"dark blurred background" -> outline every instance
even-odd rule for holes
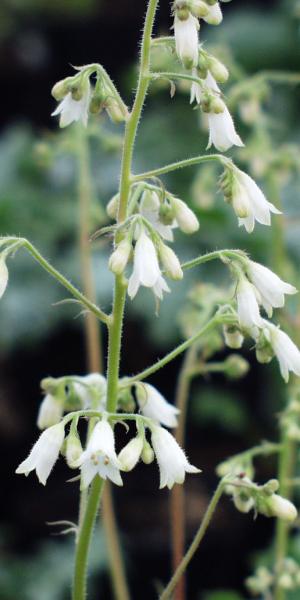
[[[2,0],[0,7],[0,73],[1,107],[0,169],[0,211],[1,233],[27,236],[48,259],[76,283],[80,284],[77,243],[78,217],[76,191],[76,162],[72,153],[72,128],[59,133],[57,123],[50,115],[56,105],[49,92],[56,81],[72,73],[72,66],[100,61],[109,72],[129,105],[135,85],[137,49],[146,5],[146,0],[73,0]],[[0,369],[0,444],[2,461],[0,600],[68,600],[73,558],[73,538],[56,538],[47,522],[77,519],[78,485],[64,482],[70,475],[61,460],[44,489],[34,477],[17,477],[13,472],[39,434],[34,423],[41,398],[40,381],[43,377],[86,372],[83,335],[83,320],[70,305],[53,306],[66,295],[24,252],[10,262],[10,284],[1,304]],[[214,470],[220,461],[265,439],[277,438],[276,412],[281,408],[284,391],[276,365],[258,366],[249,346],[242,351],[251,364],[250,372],[242,381],[232,382],[220,375],[196,381],[193,385],[188,419],[187,450],[192,462],[203,469],[202,476],[187,479],[187,536],[191,540],[217,481]],[[285,240],[295,265],[300,264],[299,173],[290,157],[300,140],[299,111],[300,92],[296,85],[278,85],[264,89],[257,100],[258,126],[232,103],[238,129],[249,146],[235,154],[238,163],[258,177],[265,190],[281,196],[286,214]],[[230,102],[230,86],[261,70],[272,69],[300,73],[299,2],[234,0],[223,5],[224,21],[221,27],[202,26],[201,38],[232,70],[232,80],[225,92]],[[133,600],[155,599],[158,582],[166,581],[170,573],[168,492],[158,490],[158,468],[139,466],[125,478],[125,488],[114,492]],[[203,545],[191,565],[188,578],[189,599],[232,600],[247,596],[243,581],[256,564],[256,555],[270,546],[274,522],[236,512],[229,498],[224,498]],[[214,248],[240,247],[274,267],[270,231],[258,226],[252,237],[238,229],[235,217],[216,191],[217,169],[205,167],[166,177],[167,187],[192,204],[202,223],[199,235],[189,239],[178,236],[177,252],[183,260]],[[223,268],[212,265],[186,277],[184,284],[175,284],[156,318],[151,295],[144,290],[128,308],[122,374],[132,374],[152,363],[182,339],[180,312],[187,303],[187,283],[218,281],[228,285]],[[150,95],[136,148],[136,170],[142,170],[205,151],[207,133],[197,129],[197,114],[189,108],[189,97],[182,88],[171,101],[168,88],[157,84]],[[105,204],[117,190],[121,132],[100,116],[91,127],[93,190],[92,230],[105,222]],[[96,528],[92,555],[90,600],[111,599],[105,543],[101,527]],[[110,248],[107,239],[95,249],[94,257],[98,297],[103,307],[110,308],[112,279],[105,266]],[[180,358],[150,380],[172,402],[174,398],[175,382],[181,362]],[[155,30],[166,35],[171,25],[169,2],[162,0]],[[275,462],[270,459],[258,464],[257,481],[274,476]],[[278,166],[275,179],[269,173]],[[221,348],[217,358],[225,358]]]

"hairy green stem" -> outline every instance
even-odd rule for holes
[[[86,597],[86,576],[88,557],[92,533],[95,523],[104,483],[102,479],[96,477],[92,483],[86,507],[77,541],[74,576],[73,587],[72,600],[84,600]]]
[[[78,128],[78,142],[77,146],[78,164],[79,228],[79,247],[81,263],[81,275],[84,293],[89,299],[95,303],[96,299],[94,274],[93,273],[89,221],[90,223],[92,189],[88,138],[86,129],[80,124]],[[113,505],[113,500],[109,482],[105,482],[102,499],[103,507],[103,523],[108,551],[111,579],[116,600],[129,600],[129,596],[119,539],[117,525]],[[89,312],[84,321],[88,373],[103,372],[103,359],[101,337],[101,330],[98,320],[93,313]],[[86,508],[88,497],[88,490],[82,490],[80,499],[79,526],[81,526]],[[96,420],[92,418],[89,421],[87,440],[89,439]]]
[[[221,324],[236,324],[237,318],[233,315],[218,315],[213,317],[210,321],[193,336],[178,346],[164,357],[158,361],[153,365],[149,367],[140,373],[132,377],[127,379],[126,382],[128,384],[143,380],[147,378],[154,373],[167,364],[172,361],[191,346],[202,336],[208,333],[217,326]]]
[[[224,490],[225,482],[223,478],[220,482],[210,502],[200,526],[191,545],[167,586],[160,596],[160,600],[169,600],[178,582],[185,571],[189,563],[193,557],[205,535],[215,510]]]
[[[208,162],[217,161],[224,165],[231,163],[232,161],[228,158],[220,154],[212,154],[208,155],[201,155],[187,159],[175,162],[168,165],[139,174],[132,176],[132,181],[135,182],[150,178],[159,176],[173,171],[203,163]]]
[[[218,259],[222,261],[227,260],[225,259],[232,260],[238,260],[244,263],[248,260],[246,255],[243,251],[239,250],[217,250],[219,251],[214,251],[195,258],[182,264],[181,267],[183,269],[190,269],[210,261]]]
[[[133,151],[138,125],[149,83],[150,52],[152,31],[158,0],[149,0],[143,34],[139,78],[137,90],[132,111],[127,121],[125,131],[120,182],[120,199],[118,213],[118,225],[126,219],[129,199],[131,180],[131,170]],[[112,316],[108,327],[109,331],[107,378],[107,411],[116,411],[119,376],[122,328],[126,291],[122,276],[116,276],[115,281],[113,307]],[[83,547],[81,556],[84,566],[81,570],[84,580],[87,563],[87,553],[91,536],[93,524],[95,520],[101,494],[102,484],[96,490],[94,481],[88,502],[86,514],[91,503],[91,496],[97,500],[92,505],[93,517],[82,530],[79,540]],[[73,600],[85,600],[85,587],[81,585],[78,595]],[[87,521],[85,515],[83,524]],[[76,567],[80,568],[77,560]]]
[[[27,239],[14,237],[7,238],[7,242],[20,242],[20,247],[26,248],[36,261],[53,277],[64,287],[65,287],[76,300],[94,314],[101,321],[108,325],[110,321],[110,317],[91,301],[72,284],[56,269],[49,263]]]

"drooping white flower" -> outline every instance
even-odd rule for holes
[[[44,430],[33,447],[29,455],[19,466],[16,470],[16,474],[24,474],[27,476],[31,471],[36,470],[37,476],[41,484],[45,485],[48,477],[57,459],[64,440],[64,427],[62,422]]]
[[[224,152],[234,145],[241,147],[245,146],[244,145],[240,137],[235,130],[234,123],[228,108],[224,104],[224,111],[217,114],[212,112],[208,113],[209,135],[209,143],[208,141],[207,149],[214,145],[217,150]]]
[[[147,190],[143,193],[140,205],[140,212],[143,217],[148,220],[151,224],[161,236],[168,241],[173,241],[173,229],[177,227],[177,223],[174,219],[169,226],[162,223],[159,216],[160,203],[159,198],[156,192]]]
[[[102,374],[98,373],[91,373],[87,375],[76,379],[81,381],[76,381],[73,385],[74,391],[80,400],[82,405],[82,409],[87,409],[102,410],[105,408],[106,400],[106,393],[107,385],[106,378]]]
[[[284,380],[288,382],[290,370],[300,377],[300,351],[287,334],[273,324],[263,319],[262,320],[263,333],[270,344],[278,360],[281,374]]]
[[[56,397],[50,393],[45,395],[45,396],[40,406],[37,421],[37,425],[40,430],[45,429],[59,423],[63,414],[64,407],[63,402],[60,398]]]
[[[256,327],[260,327],[262,323],[262,319],[260,315],[258,298],[258,294],[255,287],[246,278],[246,277],[241,276],[238,282],[236,291],[237,301],[237,309],[240,326],[249,329]]]
[[[118,460],[120,461],[121,467],[122,470],[127,472],[132,470],[137,464],[141,456],[143,450],[144,442],[143,438],[141,436],[137,436],[130,441],[121,451],[118,456]]]
[[[106,481],[107,478],[117,485],[122,486],[123,484],[120,474],[121,464],[117,457],[115,450],[115,446],[114,433],[110,425],[106,419],[103,419],[95,425],[86,449],[82,454],[76,465],[81,467],[82,481],[82,488],[86,489],[97,474]]]
[[[175,483],[182,484],[185,479],[185,473],[197,473],[201,472],[199,469],[189,463],[187,457],[174,438],[167,430],[160,427],[152,427],[151,440],[158,464],[160,473],[160,489],[166,486],[171,489]]]
[[[268,502],[268,508],[272,512],[272,516],[280,518],[286,521],[294,521],[297,517],[297,510],[293,503],[277,494],[272,494]]]
[[[186,19],[180,19],[175,12],[174,27],[176,52],[185,67],[188,68],[196,67],[198,65],[199,55],[199,42],[198,38],[199,22],[190,12]]]
[[[89,111],[89,107],[91,95],[91,90],[88,78],[85,83],[81,99],[77,100],[74,99],[71,92],[67,93],[67,94],[59,104],[56,109],[51,116],[55,116],[60,115],[60,120],[59,125],[63,128],[69,125],[74,121],[81,121],[86,126],[87,126]]]
[[[131,299],[133,299],[137,293],[140,286],[142,285],[151,288],[156,296],[160,299],[162,299],[163,291],[169,291],[169,289],[161,274],[159,264],[155,247],[152,241],[142,228],[141,228],[134,252],[134,262],[133,271],[128,283],[128,293]]]
[[[244,218],[239,218],[239,226],[243,225],[248,233],[252,233],[256,221],[264,225],[271,225],[271,213],[280,214],[280,213],[272,203],[268,202],[263,193],[252,178],[246,173],[235,167],[234,170],[235,180],[233,186],[233,202],[244,204],[248,213]]]
[[[221,8],[219,2],[216,2],[216,3],[212,5],[208,5],[209,10],[208,14],[202,17],[205,21],[206,22],[211,25],[219,25],[222,21],[223,17]]]
[[[136,385],[136,394],[139,407],[143,415],[171,428],[178,426],[177,416],[180,411],[175,407],[166,401],[159,391],[153,386],[146,383]]]
[[[297,289],[293,286],[285,282],[269,269],[262,265],[253,261],[249,261],[247,269],[247,274],[250,280],[259,292],[261,299],[261,303],[265,309],[270,318],[272,315],[272,307],[276,308],[280,308],[284,306],[284,294],[293,294],[297,293]]]
[[[6,289],[8,282],[9,275],[5,259],[5,253],[0,254],[0,298],[2,297]]]

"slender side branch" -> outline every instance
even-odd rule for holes
[[[169,600],[173,591],[186,569],[198,548],[207,530],[218,503],[223,493],[226,482],[223,478],[219,484],[212,498],[196,535],[193,541],[179,566],[165,589],[161,595],[159,600]]]
[[[179,355],[189,348],[191,346],[202,336],[209,332],[217,326],[221,324],[236,324],[237,319],[234,315],[230,315],[217,315],[212,318],[202,329],[193,336],[178,346],[155,364],[149,367],[140,373],[130,378],[126,379],[126,385],[139,381],[144,380],[164,366],[175,359]]]
[[[207,162],[217,161],[224,165],[229,164],[233,161],[224,155],[218,154],[211,154],[209,155],[201,155],[187,159],[175,162],[160,168],[154,169],[153,170],[136,175],[132,176],[132,182],[136,182],[165,174],[169,172]]]
[[[64,287],[69,291],[72,296],[76,298],[79,302],[94,314],[101,321],[107,325],[110,323],[110,317],[96,305],[92,302],[72,284],[56,269],[49,263],[27,239],[14,237],[7,238],[7,242],[19,242],[21,247],[26,248],[36,261],[53,277]]]
[[[247,258],[247,254],[240,250],[220,250],[211,252],[195,258],[180,265],[182,269],[189,269],[200,265],[213,260],[218,259],[224,262],[224,259],[245,261]]]

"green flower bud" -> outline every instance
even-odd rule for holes
[[[74,77],[69,77],[59,81],[52,87],[51,94],[55,99],[56,101],[60,102],[66,95],[70,90],[71,86],[74,81]]]
[[[211,110],[208,112],[212,112],[216,114],[220,114],[224,112],[225,108],[225,105],[221,98],[217,97],[213,97],[215,98],[212,98],[210,105]]]
[[[116,220],[117,218],[118,211],[119,199],[120,197],[118,192],[116,195],[111,198],[106,207],[106,210],[109,217]]]
[[[211,73],[216,80],[216,81],[220,83],[224,83],[228,80],[229,74],[228,70],[223,63],[216,58],[212,56],[209,56],[208,61],[208,67]]]
[[[117,275],[121,275],[125,269],[131,254],[132,247],[131,243],[127,237],[119,243],[114,251],[110,257],[109,262],[109,267],[112,272]]]
[[[67,465],[72,469],[78,468],[78,461],[83,451],[80,439],[77,432],[76,433],[71,431],[69,435],[67,436],[66,440],[65,453]]]
[[[232,354],[224,361],[224,371],[228,378],[233,379],[238,379],[246,375],[249,370],[249,364],[247,360],[237,354]]]
[[[146,441],[145,440],[141,456],[142,461],[147,465],[152,463],[154,459],[154,452],[152,448],[148,442]]]
[[[244,340],[244,336],[243,336],[238,328],[234,326],[230,326],[226,325],[223,328],[223,332],[226,345],[230,348],[233,349],[237,349],[241,348]]]

